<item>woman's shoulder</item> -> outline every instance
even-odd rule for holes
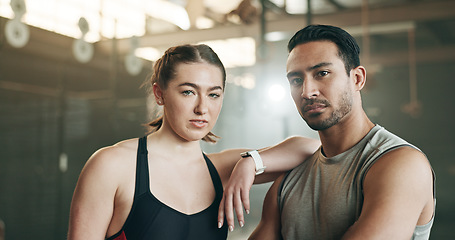
[[[135,151],[137,150],[138,138],[133,138],[131,139],[123,140],[114,144],[98,149],[94,154],[104,154],[102,155],[109,154],[116,154],[127,153],[131,151]]]
[[[92,167],[106,169],[117,169],[122,167],[126,167],[132,163],[135,163],[138,143],[138,138],[134,138],[121,141],[112,145],[101,148],[96,151],[89,159],[86,164],[87,167]]]

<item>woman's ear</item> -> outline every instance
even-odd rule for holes
[[[365,67],[361,66],[359,66],[351,70],[351,73],[355,81],[354,83],[355,85],[355,90],[358,91],[362,90],[365,85],[366,81],[366,71]]]
[[[163,92],[162,90],[157,83],[154,83],[153,86],[153,91],[155,98],[157,104],[161,106],[162,105],[164,104],[163,96]]]

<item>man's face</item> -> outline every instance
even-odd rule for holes
[[[337,45],[329,41],[315,41],[298,45],[290,52],[287,63],[287,75],[290,85],[292,96],[301,116],[313,130],[324,130],[329,128],[341,121],[347,115],[351,112],[353,101],[353,88],[354,82],[346,72],[344,63],[338,54],[338,50]]]

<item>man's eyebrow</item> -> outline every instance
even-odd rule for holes
[[[332,63],[328,62],[322,62],[312,66],[311,66],[305,69],[306,71],[310,71],[323,67],[333,65]],[[288,79],[295,76],[301,76],[303,75],[302,71],[295,71],[291,72],[288,72],[286,76]]]
[[[286,77],[289,79],[290,78],[296,76],[300,76],[303,74],[299,71],[295,71],[287,73]]]
[[[318,68],[327,66],[332,65],[333,65],[332,63],[328,62],[322,62],[320,63],[315,65],[307,68],[308,71],[310,71]]]
[[[200,89],[199,85],[192,83],[186,82],[178,85],[179,86],[187,86],[191,87],[195,89]],[[209,89],[211,91],[216,90],[220,89],[218,90],[222,90],[224,89],[220,86],[214,86]]]

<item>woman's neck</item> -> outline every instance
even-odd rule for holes
[[[200,145],[200,140],[194,141],[189,141],[182,138],[173,132],[167,130],[161,127],[159,130],[149,135],[148,141],[154,149],[161,152],[161,151],[174,154],[181,155],[185,155],[190,156],[194,154],[200,154],[202,151]]]

